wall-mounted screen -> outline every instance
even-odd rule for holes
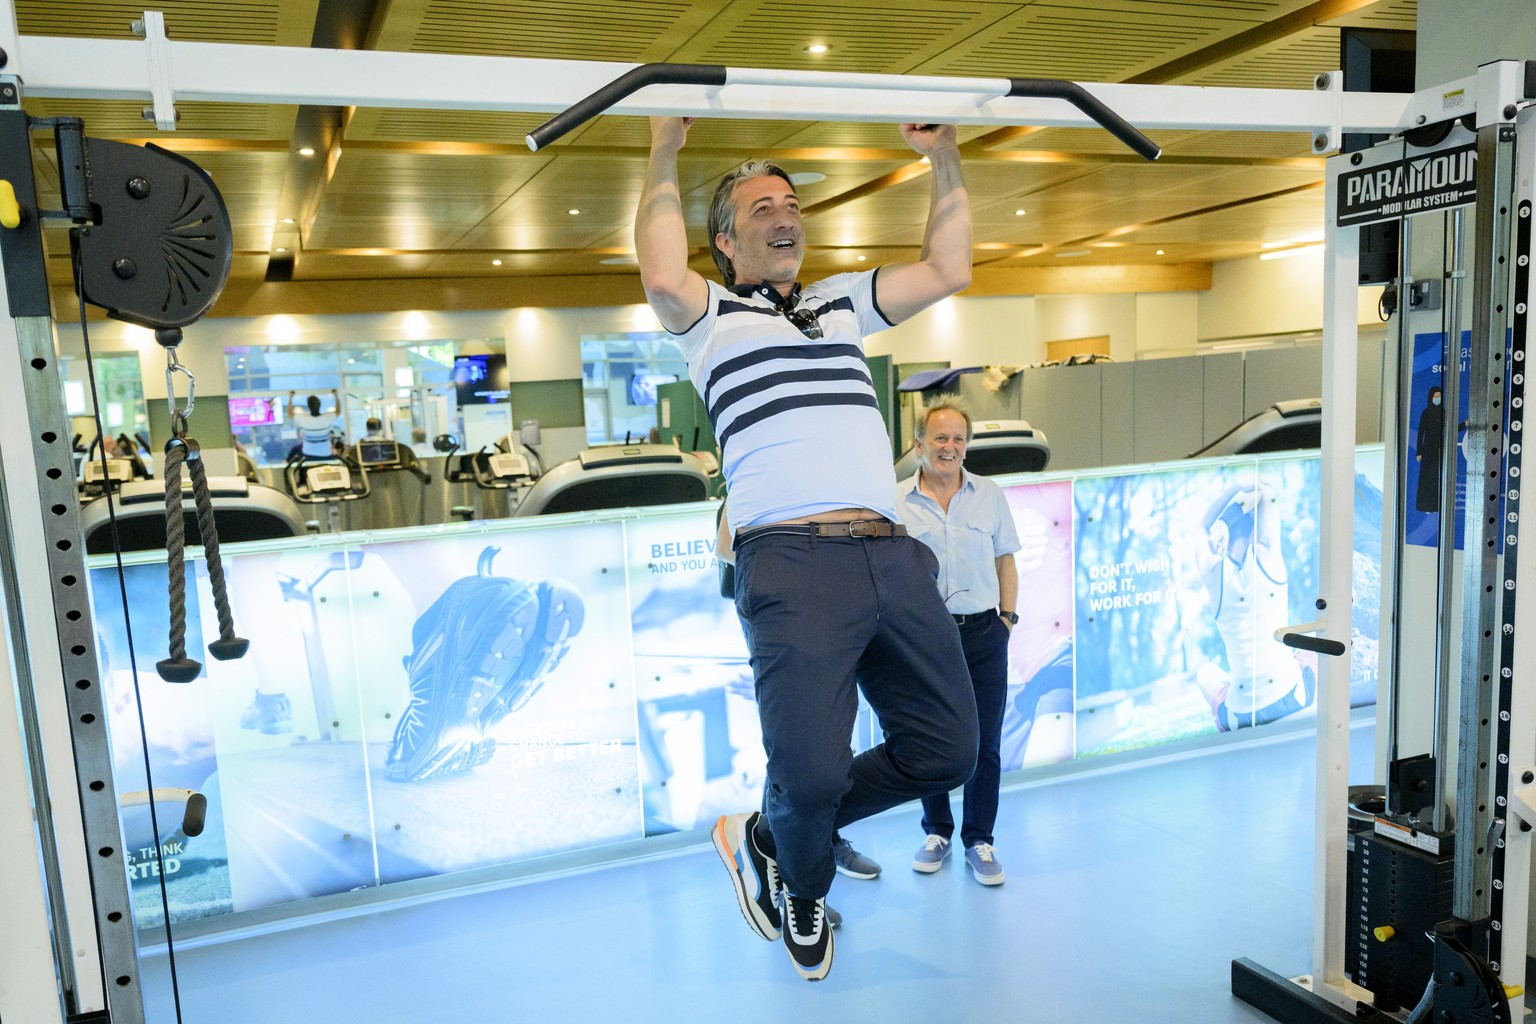
[[[231,427],[235,429],[277,424],[282,421],[281,403],[278,399],[261,397],[229,397],[228,402]]]
[[[505,401],[509,385],[509,379],[505,356],[497,354],[458,355],[454,360],[453,377],[459,405],[486,404]]]
[[[679,379],[677,374],[638,372],[629,377],[629,403],[635,406],[654,406],[657,401],[657,387],[662,384],[675,382]]]

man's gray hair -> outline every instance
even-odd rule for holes
[[[751,178],[766,176],[778,176],[793,188],[789,173],[777,164],[767,160],[749,160],[725,175],[719,182],[710,207],[707,230],[711,253],[724,282],[728,286],[736,284],[735,270],[730,260],[716,244],[716,236],[722,233],[734,241],[735,235],[735,215],[734,192],[739,184]]]
[[[971,440],[973,428],[972,418],[968,411],[958,402],[950,399],[944,399],[927,406],[915,425],[915,434],[917,441],[925,440],[927,425],[931,416],[940,411],[947,410],[954,412],[962,417],[966,425],[965,434],[967,443]]]

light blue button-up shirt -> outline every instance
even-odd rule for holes
[[[961,487],[950,501],[947,514],[937,500],[919,489],[920,472],[898,485],[899,512],[911,535],[925,543],[937,556],[940,568],[937,584],[951,614],[973,614],[997,608],[1001,597],[995,558],[1014,553],[1021,548],[1010,507],[1001,488],[991,480],[962,470]]]

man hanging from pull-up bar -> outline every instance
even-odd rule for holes
[[[971,221],[953,126],[902,125],[904,138],[931,163],[932,203],[919,261],[834,276],[803,287],[796,280],[805,253],[801,209],[788,173],[769,161],[750,161],[725,176],[716,191],[708,222],[711,251],[726,285],[714,284],[691,269],[676,164],[691,120],[653,117],[650,162],[636,221],[636,246],[645,292],[662,325],[676,336],[721,445],[737,559],[735,601],[746,632],[768,764],[762,811],[722,817],[713,840],[731,873],[742,912],[755,932],[770,941],[783,937],[798,974],[812,981],[827,976],[834,955],[824,902],[835,873],[833,830],[911,799],[952,789],[970,777],[977,756],[977,716],[957,629],[935,585],[936,558],[897,522],[896,486],[889,443],[863,356],[863,336],[896,324],[970,285]],[[853,757],[848,742],[857,705],[856,682],[880,718],[886,742]]]

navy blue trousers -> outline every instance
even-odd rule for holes
[[[823,538],[769,531],[738,540],[735,601],[747,637],[768,764],[763,804],[769,842],[787,891],[807,899],[826,895],[836,872],[831,843],[835,829],[910,800],[955,788],[973,775],[979,726],[958,631],[936,588],[937,560],[927,547],[913,538]],[[854,757],[849,746],[859,687],[876,713],[886,734],[883,743]]]
[[[999,803],[1001,730],[1007,694],[1007,655],[1010,630],[996,614],[983,614],[962,624],[959,628],[965,658],[978,712],[980,745],[974,775],[964,784],[961,841],[966,848],[983,842],[991,845]],[[948,792],[922,799],[924,833],[951,838],[955,829]]]

